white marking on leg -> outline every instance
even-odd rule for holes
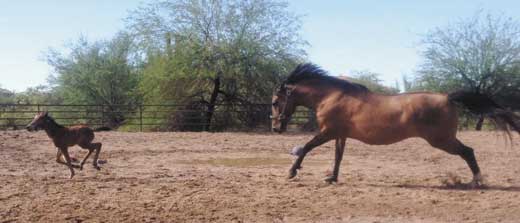
[[[480,174],[482,173],[477,173],[479,174],[474,175],[473,181],[480,183],[483,183],[484,179],[482,175]]]
[[[295,156],[299,156],[303,154],[303,146],[297,146],[293,147],[290,153],[291,155]]]

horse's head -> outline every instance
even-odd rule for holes
[[[291,96],[294,90],[294,86],[291,86],[286,84],[282,84],[275,92],[272,99],[272,115],[271,113],[272,127],[273,131],[281,133],[287,130],[287,125],[291,118],[291,117],[295,110],[296,106],[294,102],[294,98]]]
[[[36,114],[34,118],[26,127],[27,130],[30,131],[35,131],[43,129],[46,126],[49,119],[48,113],[46,112],[43,112]]]

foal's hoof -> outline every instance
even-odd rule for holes
[[[337,183],[338,179],[337,180],[337,176],[329,176],[324,179],[325,182],[330,184],[335,183]]]
[[[98,166],[94,166],[95,169],[99,171],[100,170],[102,169]]]
[[[100,165],[105,164],[107,163],[107,160],[103,160],[99,159],[97,160],[97,164],[102,164]]]
[[[69,177],[69,179],[72,179],[73,178],[75,174],[73,173],[71,173]]]

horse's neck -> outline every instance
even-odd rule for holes
[[[48,136],[52,138],[56,137],[66,128],[56,123],[55,121],[51,120],[52,121],[48,122],[45,128],[45,130]]]

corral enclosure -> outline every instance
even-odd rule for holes
[[[270,131],[270,116],[271,104],[250,104],[246,105],[224,104],[216,104],[211,121],[207,121],[207,108],[202,106],[183,104],[139,105],[114,105],[92,104],[0,104],[0,130],[12,130],[23,129],[33,119],[35,114],[46,111],[59,123],[66,126],[75,125],[80,123],[88,125],[94,128],[101,127],[120,128],[126,131],[243,131]],[[292,125],[297,129],[311,130],[316,126],[313,111],[300,107],[292,117]]]
[[[500,134],[493,132],[461,132],[458,137],[467,145],[473,147],[487,182],[487,189],[468,190],[457,181],[468,182],[471,178],[470,170],[462,159],[432,148],[421,139],[410,139],[388,146],[369,146],[354,140],[347,140],[347,148],[340,174],[339,184],[326,185],[322,180],[332,168],[334,154],[333,143],[328,143],[313,150],[303,163],[303,168],[295,180],[286,180],[288,169],[293,159],[288,153],[293,146],[303,144],[313,136],[308,134],[230,133],[146,133],[96,132],[96,140],[104,144],[100,158],[106,161],[101,171],[95,171],[90,162],[69,181],[67,167],[55,163],[55,150],[44,132],[2,131],[0,135],[0,219],[4,222],[251,222],[517,222],[520,217],[520,138],[515,135],[513,145],[508,145]],[[70,150],[74,156],[79,158],[86,153],[74,147]]]

